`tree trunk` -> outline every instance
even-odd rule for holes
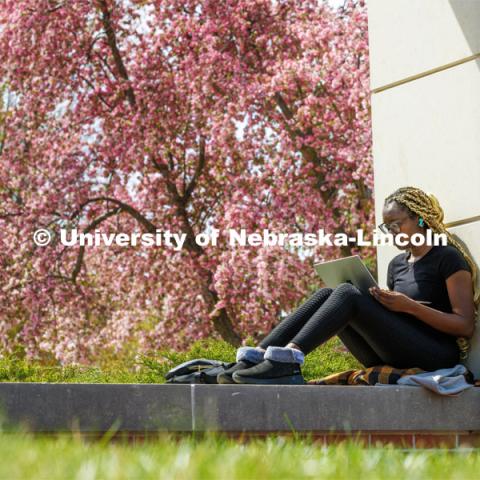
[[[231,321],[225,309],[221,309],[219,315],[213,319],[213,323],[215,330],[221,335],[222,339],[236,347],[241,346],[241,337],[236,333],[234,329]]]

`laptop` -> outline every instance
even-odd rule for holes
[[[341,283],[350,283],[357,287],[362,293],[369,294],[368,289],[373,286],[378,286],[376,281],[358,255],[354,255],[321,263],[314,264],[315,271],[328,287],[333,288],[337,287]]]

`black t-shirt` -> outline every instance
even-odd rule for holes
[[[415,300],[420,300],[432,302],[426,306],[452,314],[452,309],[445,280],[451,275],[459,270],[466,270],[471,272],[471,268],[459,250],[452,245],[434,246],[422,257],[413,263],[408,263],[409,252],[403,252],[392,259],[388,265],[387,278],[388,289],[400,292]]]

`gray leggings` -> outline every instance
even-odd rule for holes
[[[293,341],[306,355],[336,334],[364,367],[386,364],[398,368],[418,367],[429,371],[453,366],[459,363],[459,349],[454,336],[441,332],[423,322],[412,315],[389,310],[370,295],[361,293],[358,288],[349,283],[342,283],[334,289],[326,287],[318,290],[296,310],[283,319],[259,344],[263,349],[269,346],[284,346]]]

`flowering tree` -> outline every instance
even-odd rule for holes
[[[8,352],[21,344],[30,358],[50,353],[63,362],[88,362],[105,345],[119,350],[124,342],[136,337],[140,350],[167,344],[181,348],[193,339],[218,335],[237,346],[246,335],[264,335],[277,321],[282,310],[292,308],[313,281],[312,259],[339,256],[338,248],[320,248],[303,258],[296,249],[281,247],[231,247],[222,235],[217,246],[199,246],[194,236],[213,227],[225,232],[230,228],[253,232],[266,228],[278,232],[352,232],[371,223],[373,179],[371,173],[367,29],[365,4],[351,1],[338,11],[317,0],[0,0],[0,77],[3,82],[0,146],[0,340]],[[181,251],[166,247],[66,247],[59,241],[60,228],[85,232],[184,232],[187,238]],[[49,246],[37,247],[31,237],[37,228],[48,228],[54,236]],[[341,248],[344,255],[359,251],[354,245]]]

